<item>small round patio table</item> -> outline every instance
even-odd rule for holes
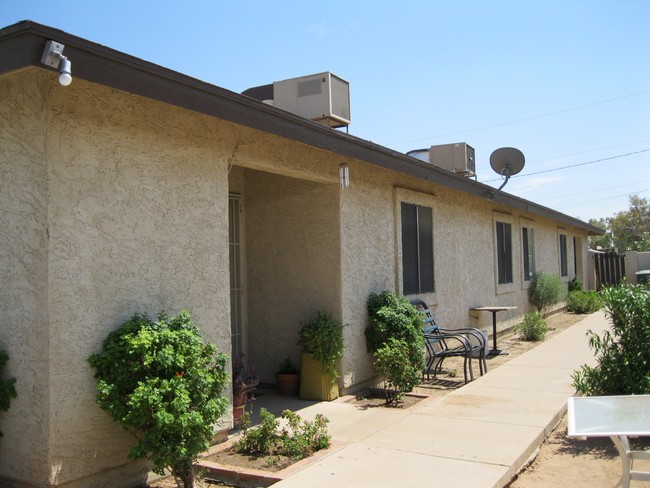
[[[493,348],[489,351],[488,355],[507,355],[508,353],[497,348],[497,321],[496,316],[497,312],[504,311],[513,310],[517,308],[516,306],[482,306],[480,307],[476,307],[469,309],[472,311],[477,311],[482,312],[484,311],[492,313],[493,323]]]

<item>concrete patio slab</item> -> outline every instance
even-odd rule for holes
[[[515,390],[522,392],[541,391],[566,393],[568,397],[573,391],[570,375],[575,368],[557,368],[549,366],[544,367],[523,365],[513,365],[506,363],[473,382],[462,389],[464,393],[471,393],[474,387],[486,387]]]
[[[310,419],[319,413],[330,419],[328,430],[333,439],[343,442],[358,442],[375,433],[378,427],[385,428],[409,415],[409,411],[403,410],[380,408],[370,408],[364,409],[356,407],[351,403],[338,402],[326,402],[303,409],[298,412],[301,417]]]
[[[529,446],[538,446],[544,439],[544,433],[538,428],[534,427],[477,420],[445,417],[433,417],[429,415],[412,414],[366,438],[361,442],[366,445],[396,449],[406,452],[419,453],[454,459],[509,466],[516,464],[523,454],[522,464],[532,451]]]
[[[473,419],[488,422],[547,428],[549,421],[555,425],[558,412],[563,411],[567,398],[566,394],[562,393],[538,391],[531,391],[523,397],[519,391],[499,388],[478,387],[473,389],[471,393],[460,395],[449,395],[432,404],[426,404],[417,410],[418,414],[442,417]]]
[[[490,465],[411,452],[401,451],[397,449],[363,444],[353,444],[280,482],[273,487],[282,488],[364,487],[382,488],[429,487],[462,488],[488,486],[503,486],[510,478],[508,470],[505,466]]]

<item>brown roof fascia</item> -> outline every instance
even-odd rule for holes
[[[30,21],[23,21],[0,30],[0,74],[17,70],[29,66],[50,69],[39,62],[46,40],[52,39],[65,44],[64,54],[72,61],[73,77],[93,82],[270,133],[328,151],[376,165],[487,199],[491,187],[428,164],[406,155],[366,140],[350,135],[266,104],[256,100],[72,35],[62,31]],[[604,231],[578,219],[506,193],[500,193],[494,202],[546,217],[584,230],[591,235],[600,235]]]

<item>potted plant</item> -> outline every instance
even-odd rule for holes
[[[332,400],[338,397],[338,387],[337,380],[339,376],[337,364],[343,353],[343,341],[342,324],[325,311],[319,311],[306,322],[301,323],[300,338],[298,343],[303,349],[301,360],[300,398],[307,400]]]
[[[278,371],[276,374],[276,379],[278,386],[279,394],[283,396],[295,396],[299,394],[300,378],[298,369],[294,366],[290,357],[288,357],[280,363]]]
[[[238,424],[246,404],[249,399],[253,399],[253,393],[260,381],[260,377],[257,375],[255,366],[251,365],[247,366],[243,360],[243,356],[233,362],[233,419],[235,424]]]

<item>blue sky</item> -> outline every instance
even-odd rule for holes
[[[0,0],[0,27],[28,18],[236,92],[271,82],[329,70],[350,82],[352,121],[349,133],[402,152],[438,144],[466,142],[476,149],[478,180],[498,187],[502,183],[489,166],[489,156],[497,147],[517,146],[526,156],[526,167],[503,190],[582,219],[608,217],[628,208],[629,194],[650,198],[650,2],[646,0],[442,1],[274,1],[86,1]]]

